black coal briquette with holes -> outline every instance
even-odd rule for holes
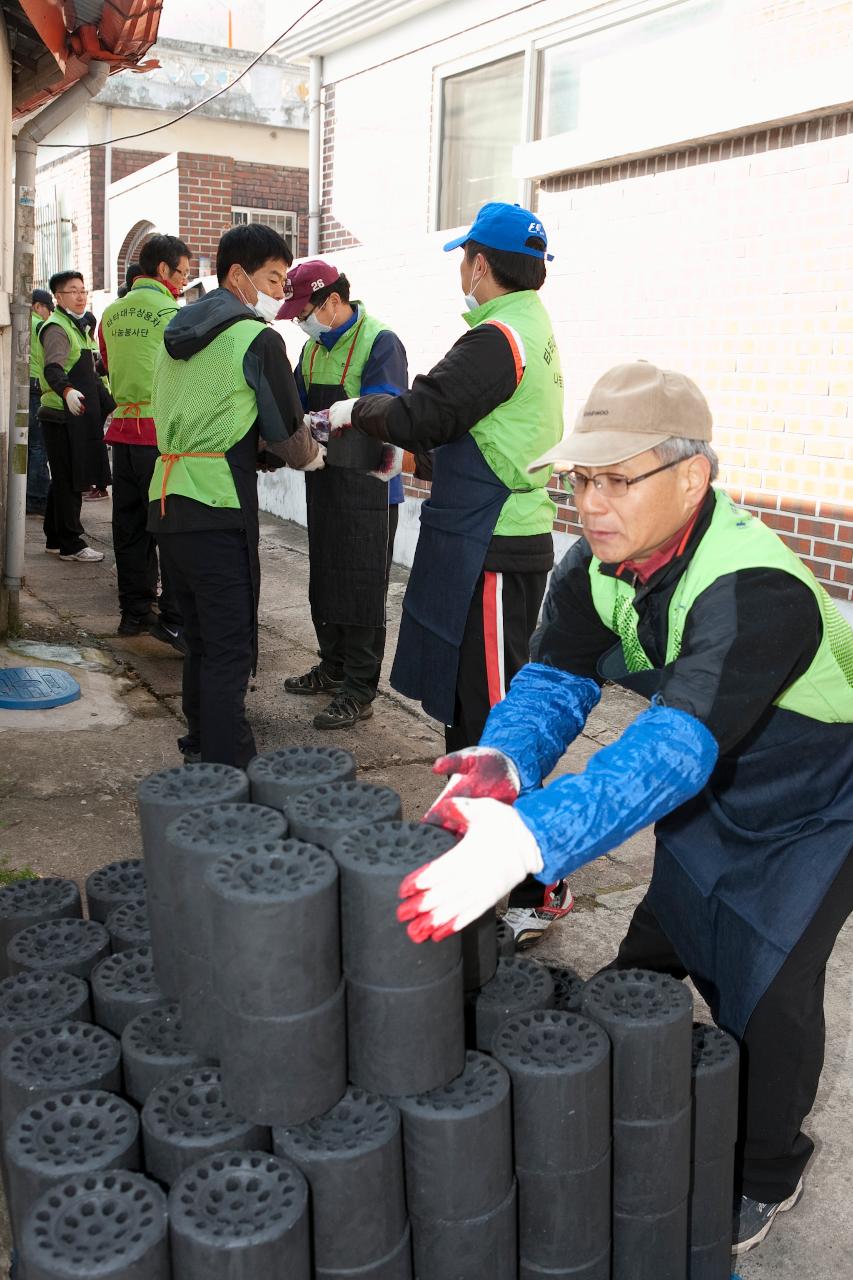
[[[397,918],[400,884],[408,874],[445,853],[457,843],[457,836],[431,824],[389,821],[356,828],[335,843],[334,855],[341,872],[341,922],[344,971],[350,979],[377,986],[405,987],[427,984],[454,970],[461,956],[459,935],[428,946],[414,944]]]
[[[173,1273],[182,1280],[261,1280],[265,1277],[285,1276],[290,1280],[309,1280],[311,1269],[307,1187],[301,1173],[286,1162],[262,1151],[224,1152],[205,1159],[185,1170],[170,1191],[168,1204],[171,1227]]]
[[[147,905],[146,900],[137,898],[122,902],[111,911],[106,920],[106,927],[109,934],[113,953],[150,945],[151,938]]]
[[[328,852],[296,840],[273,840],[251,845],[220,858],[208,868],[204,884],[210,903],[212,933],[211,966],[213,987],[224,1010],[259,1017],[294,1015],[326,1002],[337,989],[341,978],[337,865]]]
[[[515,953],[515,937],[512,929],[505,919],[499,918],[497,921],[496,930],[498,957],[511,958]],[[555,972],[552,968],[551,973]]]
[[[144,898],[146,893],[146,883],[144,862],[142,858],[116,860],[92,872],[86,881],[85,888],[89,917],[102,923],[116,906],[123,902]]]
[[[142,1106],[153,1089],[178,1072],[185,1072],[201,1066],[216,1065],[206,1060],[190,1045],[185,1036],[180,1008],[177,1002],[171,1002],[137,1015],[125,1026],[121,1036],[122,1057],[125,1091],[130,1098]]]
[[[38,1027],[19,1035],[7,1048],[0,1059],[0,1095],[2,1099],[3,1128],[7,1129],[12,1119],[22,1108],[51,1093],[82,1088],[104,1089],[108,1091],[119,1091],[121,1082],[119,1041],[107,1031],[90,1023],[67,1021]]]
[[[64,972],[82,978],[88,978],[96,964],[110,953],[109,936],[105,927],[96,921],[79,919],[60,919],[43,921],[30,926],[14,936],[7,948],[9,966],[13,972]]]
[[[494,908],[490,908],[467,926],[461,932],[464,987],[466,993],[478,991],[495,977],[499,955],[497,919]]]
[[[406,1209],[403,1187],[403,1160],[399,1111],[386,1099],[351,1087],[331,1110],[297,1127],[273,1130],[274,1151],[289,1160],[303,1172],[311,1189],[315,1261],[318,1269],[345,1270],[371,1266],[391,1253],[397,1246],[406,1227]],[[347,1222],[346,1232],[341,1232],[340,1223]]]
[[[62,973],[33,973],[17,974],[0,981],[0,1054],[19,1034],[37,1027],[69,1020],[90,1022],[91,1014],[88,984],[84,980]]]
[[[684,983],[668,975],[639,969],[602,971],[584,985],[583,1012],[607,1031],[613,1047],[613,1114],[615,1120],[635,1122],[670,1119],[690,1105],[693,997]]]
[[[554,1000],[553,980],[547,969],[532,961],[516,956],[498,960],[495,976],[479,990],[466,998],[467,1035],[470,1047],[475,1047],[483,1052],[491,1052],[494,1035],[503,1022],[508,1018],[531,1010],[551,1008]]]
[[[82,917],[82,907],[79,889],[74,881],[52,877],[46,877],[42,879],[22,880],[0,888],[0,978],[8,976],[9,972],[6,948],[14,935],[29,926],[45,920]]]
[[[428,1093],[397,1099],[403,1118],[407,1198],[411,1214],[427,1218],[475,1217],[493,1210],[506,1198],[513,1178],[510,1091],[510,1078],[502,1065],[480,1052],[467,1052],[464,1071],[457,1079]]]
[[[96,1172],[111,1168],[134,1170],[140,1167],[139,1128],[138,1114],[132,1105],[114,1094],[101,1090],[65,1091],[46,1097],[24,1109],[12,1123],[5,1144],[11,1217],[14,1238],[20,1239],[27,1214],[37,1199],[54,1184],[74,1174]]]
[[[224,1101],[219,1070],[210,1066],[172,1075],[151,1093],[142,1110],[141,1117],[145,1168],[162,1183],[170,1186],[182,1171],[198,1160],[222,1150],[269,1150],[271,1139],[269,1128],[247,1123],[232,1112]]]
[[[141,1174],[119,1170],[76,1175],[57,1184],[39,1198],[28,1216],[22,1239],[21,1254],[26,1274],[33,1280],[149,1280],[169,1280],[171,1274],[168,1253],[166,1198],[161,1189]]]
[[[399,796],[390,788],[362,782],[349,781],[319,785],[287,798],[284,804],[290,835],[334,852],[335,844],[355,828],[381,822],[396,821],[402,819],[402,808]]]
[[[582,1009],[584,982],[574,970],[568,967],[547,965],[554,984],[554,1008],[565,1012],[580,1013]]]
[[[318,785],[355,780],[357,763],[351,753],[341,748],[291,746],[260,754],[252,760],[247,769],[253,802],[283,810],[286,798]]]
[[[733,1037],[715,1026],[696,1023],[693,1030],[693,1161],[699,1163],[724,1158],[729,1154],[737,1136],[739,1081],[739,1047]]]
[[[128,1022],[139,1013],[168,1002],[155,980],[150,947],[139,947],[108,956],[97,965],[90,976],[95,1021],[119,1036]]]
[[[517,1188],[514,1179],[510,1190],[502,1202],[488,1212],[477,1217],[462,1219],[412,1218],[414,1270],[418,1280],[447,1280],[447,1276],[463,1277],[467,1280],[518,1280]]]

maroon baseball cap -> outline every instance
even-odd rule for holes
[[[303,262],[291,268],[288,273],[284,288],[285,299],[277,315],[277,319],[289,319],[299,314],[312,299],[312,295],[336,283],[340,278],[340,272],[336,267],[322,260],[316,259]]]

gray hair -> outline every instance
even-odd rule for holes
[[[679,437],[671,437],[655,447],[653,451],[660,460],[662,464],[673,463],[696,456],[701,456],[707,458],[710,465],[710,479],[712,483],[718,478],[719,466],[718,456],[710,444],[704,441],[693,440]]]

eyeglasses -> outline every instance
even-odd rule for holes
[[[559,482],[564,491],[571,495],[582,496],[591,482],[597,492],[608,498],[619,498],[625,496],[630,486],[677,465],[685,459],[676,459],[640,475],[630,478],[616,473],[599,473],[591,477],[573,470],[559,474]]]

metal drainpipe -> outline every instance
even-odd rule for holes
[[[12,357],[10,405],[4,586],[9,591],[8,614],[10,628],[17,627],[20,591],[24,574],[26,486],[29,403],[30,316],[35,254],[35,201],[37,143],[101,90],[110,70],[106,63],[92,62],[86,76],[48,105],[22,127],[15,140],[15,207],[13,278],[13,294],[10,308],[12,323]]]
[[[112,111],[111,106],[106,106],[105,111],[106,137],[108,141],[104,149],[104,177],[102,197],[103,205],[103,288],[104,292],[110,292],[113,287],[111,275],[111,253],[109,207],[108,193],[112,182]]]
[[[323,71],[323,56],[311,55],[309,62],[309,146],[308,213],[309,224],[308,239],[308,255],[313,258],[319,253],[321,224],[321,189],[322,133],[321,129],[322,109],[321,102]]]

